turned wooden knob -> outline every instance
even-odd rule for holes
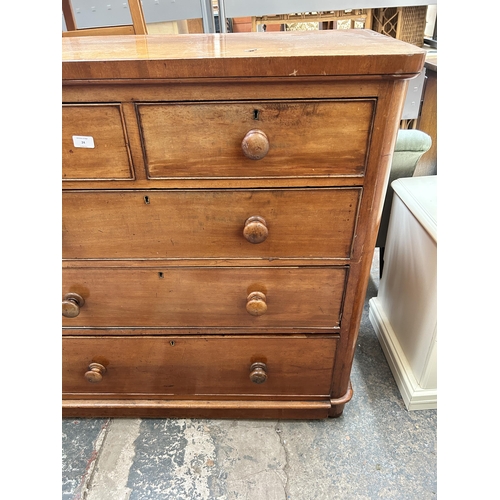
[[[269,150],[269,141],[267,135],[263,131],[256,129],[252,129],[247,133],[243,139],[241,144],[244,155],[248,158],[253,160],[257,160],[261,159],[265,157]]]
[[[91,363],[89,366],[89,371],[86,372],[85,375],[86,380],[91,383],[96,383],[101,382],[103,376],[106,372],[106,367],[98,363]]]
[[[253,292],[248,295],[247,300],[246,309],[248,313],[254,316],[258,316],[262,315],[267,311],[267,307],[266,298],[265,294],[261,292]]]
[[[251,216],[245,221],[245,225],[243,231],[245,239],[251,243],[256,244],[261,243],[266,240],[268,235],[268,231],[265,219],[259,216]]]
[[[266,382],[267,378],[267,367],[265,363],[260,362],[256,362],[251,365],[250,370],[250,379],[253,383],[260,384]]]
[[[85,300],[79,294],[75,293],[67,293],[64,297],[62,304],[62,314],[64,317],[73,318],[79,315],[81,307],[85,304]]]

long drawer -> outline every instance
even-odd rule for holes
[[[165,337],[161,338],[141,337],[107,337],[63,338],[63,393],[68,397],[82,395],[95,398],[128,398],[154,396],[182,396],[186,397],[215,395],[242,396],[248,395],[327,396],[330,391],[336,344],[336,338],[276,337],[247,337]]]
[[[277,257],[300,258],[350,258],[362,188],[326,188],[322,189],[283,189],[175,191],[162,190],[146,191],[75,191],[63,193],[63,258],[70,259],[176,258],[248,258]]]
[[[142,137],[147,174],[150,179],[189,177],[226,178],[344,175],[360,176],[364,173],[375,108],[375,99],[232,102],[189,103],[140,103],[136,105]]]
[[[331,329],[340,326],[347,269],[343,267],[238,267],[91,268],[84,267],[63,269],[63,311],[69,311],[72,317],[63,317],[63,327],[105,327],[110,328],[135,327],[206,328],[219,329],[230,328],[253,329],[279,328],[298,329],[322,328]],[[84,304],[78,308],[72,304],[73,296],[67,297],[67,293],[80,295],[84,300]]]

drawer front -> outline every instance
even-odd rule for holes
[[[96,104],[94,105],[63,105],[62,112],[62,170],[63,180],[94,180],[133,179],[133,173],[132,164],[125,125],[120,104]]]
[[[155,191],[63,192],[63,258],[70,259],[175,258],[316,258],[349,258],[351,253],[361,189],[333,188],[327,189],[212,191]]]
[[[106,397],[129,398],[139,395],[165,396],[228,395],[280,395],[325,396],[329,394],[337,339],[333,338],[298,338],[212,337],[208,338],[192,337],[164,337],[160,338],[142,337],[95,337],[77,338],[63,338],[63,392],[67,394],[81,394]],[[98,366],[88,367],[93,362],[105,367],[105,372]],[[265,366],[253,365],[262,362]]]
[[[137,104],[148,176],[152,179],[185,177],[236,178],[296,176],[360,175],[364,173],[375,107],[375,99],[358,100],[270,101],[225,103],[193,103]],[[244,150],[253,157],[246,156]]]
[[[63,270],[63,303],[66,309],[66,294],[75,293],[81,296],[85,302],[74,317],[63,317],[63,327],[150,327],[205,328],[219,329],[226,328],[261,329],[270,327],[291,329],[332,328],[339,327],[347,270],[340,267],[299,268],[285,267],[269,268],[247,267],[233,268],[181,267],[148,269],[126,268],[72,268]]]

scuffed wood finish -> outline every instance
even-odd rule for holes
[[[202,177],[262,177],[290,175],[291,167],[295,176],[341,175],[359,175],[364,172],[375,104],[374,99],[367,100],[307,101],[284,101],[240,103],[227,102],[211,103],[136,105],[143,139],[147,173],[149,178]],[[252,131],[256,148],[255,136],[261,138],[263,133],[269,145],[264,155],[261,151],[253,155],[245,151]]]
[[[259,129],[250,129],[245,135],[241,143],[241,149],[246,157],[253,160],[259,160],[265,157],[269,151],[269,139],[266,133]],[[257,119],[259,112],[258,110],[254,110],[255,119]]]
[[[62,162],[63,168],[62,175],[64,180],[103,179],[133,179],[133,172],[127,135],[122,112],[120,104],[104,104],[90,105],[63,105],[62,112]],[[73,136],[80,137],[91,137],[94,143],[93,148],[75,147]]]
[[[252,267],[232,268],[183,267],[164,269],[160,267],[149,269],[129,269],[76,268],[63,270],[63,295],[69,292],[78,293],[86,300],[77,316],[63,319],[64,327],[105,327],[112,328],[137,327],[202,328],[216,330],[223,328],[259,331],[275,328],[284,328],[289,331],[319,328],[333,330],[339,326],[346,275],[346,268],[264,268]],[[267,312],[257,317],[247,312],[247,296],[253,292],[260,292],[266,295]]]
[[[324,400],[308,401],[297,401],[281,400],[269,401],[257,400],[253,401],[245,400],[218,400],[212,397],[208,400],[179,400],[171,399],[165,400],[153,399],[116,400],[82,399],[78,400],[66,399],[63,404],[65,417],[106,417],[155,418],[238,419],[270,419],[274,420],[291,419],[326,419],[329,415],[330,403]]]
[[[349,258],[351,253],[361,189],[332,188],[328,189],[249,190],[177,191],[154,190],[114,191],[64,191],[63,196],[63,259],[150,259],[195,258],[230,259],[243,258],[257,260],[269,258]],[[253,245],[244,237],[248,218],[256,216],[264,220],[267,233],[266,239]],[[249,224],[257,225],[255,220]]]
[[[367,30],[332,30],[313,32],[67,38],[63,40],[63,210],[63,387],[64,416],[228,418],[337,418],[353,395],[350,374],[395,140],[409,78],[422,71],[425,50]],[[89,135],[95,140],[95,150],[70,152],[73,135]]]
[[[64,337],[63,342],[63,392],[69,398],[78,394],[83,394],[92,399],[145,399],[156,396],[190,399],[215,395],[240,398],[244,396],[260,398],[274,396],[302,398],[328,397],[337,338],[283,338],[221,337],[205,338],[181,337],[156,338],[146,337]],[[262,383],[256,383],[251,379],[255,363],[266,364],[267,379]],[[99,381],[89,382],[87,373],[92,362],[105,367],[105,372],[94,367]]]
[[[253,215],[248,218],[245,222],[243,233],[244,236],[247,241],[253,244],[259,244],[263,242],[268,238],[269,232],[266,221],[262,216]]]
[[[258,33],[208,34],[195,34],[187,36],[166,35],[112,37],[92,37],[91,41],[74,38],[63,38],[63,80],[103,80],[152,79],[271,77],[364,76],[379,77],[387,75],[404,78],[416,75],[422,68],[425,57],[425,50],[369,30],[352,30],[264,33],[265,37]]]

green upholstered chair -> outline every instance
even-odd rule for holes
[[[412,177],[419,161],[423,154],[429,150],[432,144],[432,140],[430,136],[422,131],[413,129],[400,129],[397,136],[391,167],[387,191],[383,207],[381,222],[376,243],[380,253],[379,269],[381,277],[383,268],[383,258],[394,191],[390,185],[394,180],[405,177]]]

